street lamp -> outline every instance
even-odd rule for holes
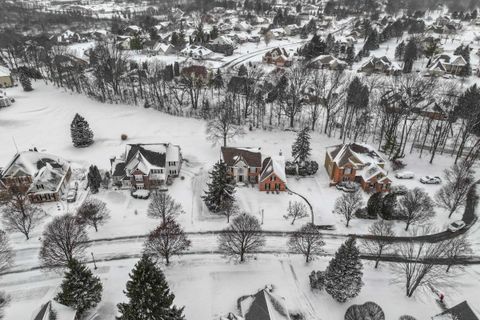
[[[94,256],[93,252],[91,252],[91,254],[93,261],[94,266],[94,270],[97,270],[97,268]]]

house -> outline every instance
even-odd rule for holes
[[[202,46],[196,45],[188,45],[187,47],[180,51],[180,55],[187,57],[190,57],[197,60],[201,60],[206,59],[212,56],[214,52],[209,49]]]
[[[342,70],[344,70],[348,65],[346,62],[339,59],[331,55],[321,55],[313,59],[308,63],[308,67],[316,69]]]
[[[294,36],[300,34],[301,29],[302,28],[295,24],[291,24],[286,26],[285,25],[284,31],[285,29],[285,34],[289,36]]]
[[[364,191],[371,192],[388,192],[390,189],[391,180],[387,177],[387,173],[384,168],[385,164],[385,160],[371,147],[364,144],[351,143],[349,144],[343,144],[327,147],[324,165],[330,179],[330,185],[335,185],[343,181],[351,181],[359,183]]]
[[[13,85],[13,79],[11,75],[11,73],[9,69],[2,66],[0,66],[0,88],[5,88],[14,86]]]
[[[438,54],[432,58],[432,60],[428,66],[426,73],[431,76],[442,76],[446,74],[458,75],[462,75],[466,73],[467,69],[467,63],[464,58],[460,55]]]
[[[85,39],[79,33],[71,31],[72,30],[67,30],[55,38],[56,42],[60,44],[69,44],[84,41]]]
[[[166,44],[161,42],[157,42],[153,47],[152,49],[155,53],[163,55],[166,55],[175,54],[177,51],[173,45],[171,44]]]
[[[16,154],[0,175],[0,188],[7,189],[14,187],[26,192],[31,201],[37,203],[54,201],[58,201],[67,189],[71,174],[70,164],[66,161],[58,157],[53,155],[35,151],[24,151]]]
[[[245,148],[223,147],[221,149],[222,159],[228,167],[228,173],[236,183],[243,183],[247,182],[255,184],[259,183],[259,178],[262,166],[262,155],[259,148]]]
[[[390,59],[385,56],[378,58],[373,56],[359,68],[358,72],[364,72],[368,74],[377,73],[383,73],[389,75],[395,75],[399,74],[402,70],[396,63],[390,61]]]
[[[179,146],[168,143],[155,143],[151,144],[128,144],[123,154],[118,157],[111,158],[111,169],[113,184],[121,188],[144,189],[154,189],[163,186],[170,178],[178,176],[180,172],[182,160],[181,150]]]
[[[284,159],[280,156],[276,157],[268,157],[264,159],[262,164],[262,168],[259,181],[259,187],[260,191],[284,191],[288,188],[286,186],[287,182],[285,168],[285,163]]]
[[[221,53],[227,55],[232,55],[237,46],[236,45],[234,41],[230,39],[225,36],[220,36],[211,41],[206,47],[214,52],[216,52]]]
[[[236,23],[233,29],[236,31],[240,31],[247,32],[251,31],[253,29],[251,25],[248,23],[244,21],[240,21]]]
[[[479,318],[471,308],[467,302],[468,301],[463,301],[463,302],[453,307],[448,309],[441,313],[431,318],[433,320],[479,320]]]
[[[271,289],[265,288],[253,295],[246,296],[239,299],[238,303],[240,307],[240,313],[244,320],[291,320],[288,310],[286,306],[285,299],[274,294]]]
[[[39,310],[35,313],[32,319],[35,320],[48,320],[52,319],[61,320],[76,320],[76,311],[71,308],[61,304],[55,301],[51,300],[41,306]]]
[[[292,65],[292,61],[289,57],[289,55],[285,49],[277,47],[269,51],[262,57],[262,61],[265,63],[269,64],[273,64],[279,67],[288,67]]]

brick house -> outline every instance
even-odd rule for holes
[[[279,67],[288,67],[292,65],[292,61],[287,52],[284,48],[281,48],[277,47],[267,52],[262,58],[263,63],[272,64]]]
[[[363,190],[367,192],[387,192],[390,190],[391,180],[387,177],[387,173],[384,168],[385,160],[371,147],[364,144],[351,143],[327,147],[324,165],[330,180],[330,185],[335,185],[343,181],[350,181],[359,183]]]
[[[262,170],[260,175],[259,184],[259,191],[285,191],[287,182],[285,170],[285,163],[283,159],[279,157],[268,157],[263,160],[262,166]]]
[[[259,183],[259,179],[262,163],[262,154],[260,153],[260,149],[248,148],[241,148],[221,147],[222,159],[227,164],[229,175],[238,183],[243,183],[247,182],[255,184]]]
[[[16,154],[10,162],[0,174],[0,191],[5,191],[10,188],[15,187],[22,191],[27,193],[27,195],[32,202],[38,203],[55,201],[59,201],[66,190],[71,176],[71,168],[68,162],[53,155],[35,151],[25,151]]]
[[[113,184],[121,188],[144,189],[155,189],[165,184],[169,178],[178,176],[180,172],[182,160],[181,150],[179,146],[168,143],[157,143],[153,144],[128,144],[124,152],[121,156],[112,158],[111,160]]]

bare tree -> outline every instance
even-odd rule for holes
[[[220,208],[221,206],[220,213],[223,215],[227,217],[227,223],[231,222],[230,221],[230,218],[236,215],[240,212],[240,208],[239,207],[235,202],[235,200],[231,198],[227,198],[221,203]]]
[[[70,214],[66,214],[66,215],[55,217],[51,223],[46,226],[42,236],[42,243],[39,256],[43,265],[50,268],[65,266],[74,259],[81,261],[84,258],[85,250],[89,247],[88,238],[84,225],[79,223],[76,217]]]
[[[305,257],[307,263],[311,261],[312,256],[319,255],[324,252],[323,247],[325,244],[319,231],[313,224],[308,223],[292,234],[291,235],[288,242],[289,249],[294,252],[303,254]]]
[[[208,140],[215,144],[221,141],[224,147],[227,147],[227,142],[234,139],[235,137],[245,135],[244,127],[235,124],[235,116],[234,111],[228,101],[223,101],[217,109],[216,113],[216,117],[208,122],[206,131]]]
[[[170,258],[174,255],[178,255],[187,250],[188,250],[191,244],[181,226],[174,220],[169,220],[163,223],[149,234],[149,236],[144,245],[144,253],[157,259],[161,258],[165,259],[166,265],[170,265]]]
[[[220,251],[224,252],[228,256],[239,256],[241,262],[245,262],[245,255],[251,253],[265,245],[265,239],[261,229],[260,223],[256,217],[244,213],[234,218],[230,226],[223,230],[218,239]]]
[[[10,188],[6,194],[5,197],[0,204],[3,210],[2,220],[6,230],[12,232],[18,231],[25,235],[26,239],[29,240],[31,231],[37,226],[46,215],[46,213],[37,205],[31,202],[26,192],[20,190],[16,188]]]
[[[349,223],[351,219],[353,219],[355,212],[363,206],[363,198],[361,192],[357,191],[358,192],[345,193],[340,197],[336,200],[335,205],[334,211],[335,213],[343,215],[346,221],[346,227],[349,227]]]
[[[295,65],[286,72],[287,82],[286,86],[283,92],[280,92],[280,99],[282,110],[289,120],[289,124],[290,128],[293,128],[295,119],[296,116],[301,113],[303,107],[304,101],[304,97],[305,93],[310,81],[310,74],[308,70],[305,66],[301,65]]]
[[[94,198],[88,198],[79,208],[77,212],[77,217],[80,223],[83,223],[90,226],[94,227],[95,231],[98,232],[98,226],[103,225],[110,219],[109,210],[107,207],[106,203],[98,199]]]
[[[390,238],[395,236],[391,223],[387,222],[383,220],[378,220],[369,227],[369,232],[373,237],[365,240],[362,242],[362,246],[366,252],[370,253],[376,257],[375,262],[375,268],[377,268],[381,257],[383,252],[387,249],[392,245]]]
[[[444,178],[445,182],[441,189],[436,193],[435,198],[437,204],[441,207],[449,211],[449,219],[452,215],[452,214],[464,205],[466,201],[468,191],[474,180],[474,173],[471,164],[468,162],[463,162],[459,164],[457,163],[450,168],[444,170]]]
[[[446,272],[449,272],[452,265],[458,261],[460,257],[464,257],[469,255],[473,253],[470,243],[465,235],[461,235],[446,241],[445,248],[444,247],[445,252],[445,256],[447,260],[447,267]]]
[[[10,266],[13,261],[13,254],[11,248],[9,244],[8,238],[5,232],[1,230],[0,231],[0,274],[4,271]]]
[[[174,200],[166,191],[161,191],[157,192],[154,192],[150,203],[147,211],[149,217],[161,219],[163,224],[170,220],[174,220],[176,216],[177,216],[183,213],[181,205]]]
[[[415,189],[408,190],[406,194],[401,198],[399,202],[401,207],[401,213],[405,220],[406,224],[405,230],[407,231],[410,225],[413,224],[425,222],[434,216],[433,202],[428,194],[420,188],[413,188]]]
[[[283,216],[286,220],[291,218],[292,220],[291,224],[293,225],[297,219],[301,219],[307,217],[308,217],[307,207],[304,203],[296,201],[292,203],[290,200],[287,212],[287,214]]]
[[[428,243],[424,242],[407,241],[398,244],[396,252],[401,261],[393,265],[393,269],[397,277],[397,281],[405,283],[405,291],[407,297],[412,297],[417,288],[422,286],[435,285],[444,278],[442,276],[441,265],[435,262],[445,257],[445,247],[443,242]],[[420,233],[418,228],[414,228],[410,234],[412,236],[416,236],[420,234],[428,234],[430,230],[427,228],[422,228]]]

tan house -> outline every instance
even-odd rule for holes
[[[223,160],[227,166],[229,175],[231,176],[236,183],[249,183],[258,184],[262,163],[262,155],[259,148],[244,148],[222,147],[221,150]]]
[[[365,144],[350,143],[332,146],[327,148],[324,165],[330,179],[330,185],[335,185],[343,181],[350,181],[359,183],[364,191],[369,192],[387,192],[390,190],[391,180],[387,177],[387,173],[384,168],[385,164],[385,160],[371,147]]]
[[[0,88],[5,88],[14,86],[13,85],[13,79],[12,79],[10,70],[7,68],[0,66]]]
[[[4,190],[14,187],[26,192],[31,201],[37,203],[44,202],[59,201],[66,190],[71,176],[70,163],[56,156],[36,151],[25,151],[16,154],[0,175],[0,189]]]

